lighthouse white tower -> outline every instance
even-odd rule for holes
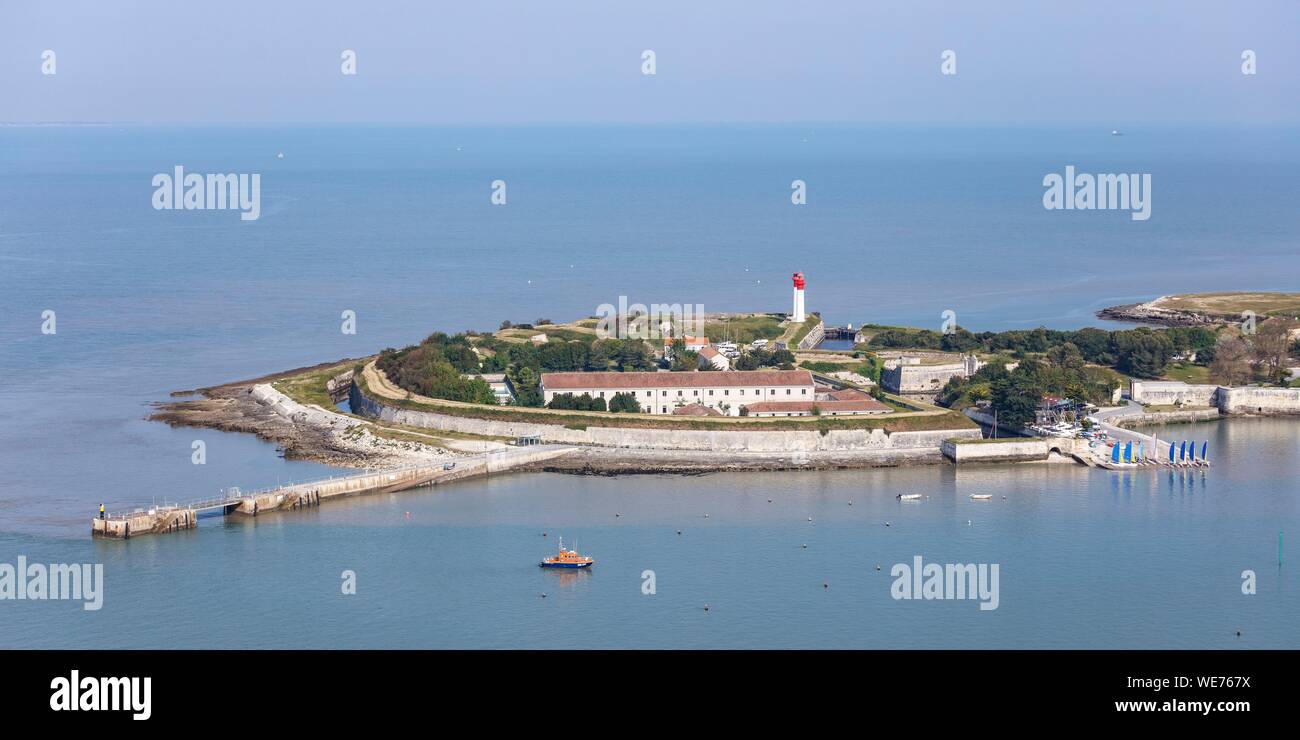
[[[802,272],[797,272],[792,275],[793,283],[793,305],[792,320],[797,323],[801,323],[805,321],[806,317],[805,312],[805,279]]]

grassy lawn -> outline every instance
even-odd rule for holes
[[[271,384],[274,388],[297,402],[308,405],[316,405],[329,410],[337,410],[326,389],[326,384],[328,380],[354,367],[358,363],[350,362],[326,368],[313,372],[276,381]]]
[[[1156,307],[1197,312],[1239,319],[1243,311],[1249,310],[1260,316],[1266,315],[1295,317],[1300,315],[1300,293],[1260,292],[1219,292],[1176,295],[1156,303]]]
[[[820,315],[815,313],[808,316],[803,323],[790,337],[787,341],[787,346],[792,349],[796,348],[801,340],[807,336],[809,332],[821,322]]]
[[[821,361],[805,360],[798,363],[798,367],[820,373],[829,373],[845,371],[856,371],[864,364],[861,360],[851,359],[846,361]]]
[[[597,340],[596,331],[598,319],[587,318],[564,324],[558,324],[552,323],[535,325],[530,329],[514,326],[493,333],[496,338],[505,341],[519,343],[531,341],[532,337],[543,334],[549,338],[573,341],[591,342]]]
[[[573,341],[592,342],[597,338],[594,328],[589,330],[569,327],[550,325],[545,325],[538,328],[538,332],[546,334],[549,338],[564,339],[562,340]]]
[[[1207,384],[1211,382],[1208,367],[1187,363],[1170,363],[1166,369],[1166,377],[1172,380],[1180,381],[1192,384]]]
[[[782,335],[783,331],[780,325],[784,317],[778,314],[750,314],[727,317],[705,322],[705,334],[712,342],[731,341],[741,344],[748,344],[758,339],[774,340]]]

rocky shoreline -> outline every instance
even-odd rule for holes
[[[339,365],[342,361],[278,373],[255,379],[173,393],[173,397],[202,396],[196,399],[154,403],[155,410],[147,419],[178,427],[208,428],[228,432],[250,433],[279,447],[286,459],[308,460],[338,467],[369,468],[413,464],[455,454],[438,447],[377,437],[368,431],[364,422],[342,413],[304,406],[276,392],[269,384],[276,380]]]
[[[1164,297],[1151,301],[1103,308],[1095,314],[1099,319],[1172,327],[1188,327],[1222,325],[1230,322],[1231,318],[1197,312],[1164,308],[1156,305]]]
[[[405,465],[455,457],[458,453],[438,446],[396,440],[370,433],[374,420],[298,403],[273,388],[274,381],[343,365],[345,360],[222,385],[174,393],[173,397],[201,396],[156,403],[149,420],[180,426],[249,433],[278,446],[286,458],[308,460],[339,467],[368,468]],[[645,449],[605,446],[580,446],[571,453],[530,468],[547,472],[607,476],[646,474],[702,475],[716,472],[853,469],[940,464],[947,462],[938,449],[912,449],[860,451],[758,452]],[[488,443],[505,448],[504,443]]]

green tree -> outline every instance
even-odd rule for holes
[[[680,339],[673,341],[671,355],[670,370],[679,372],[682,371],[693,371],[699,369],[699,356],[697,352],[688,350],[686,348],[684,340]]]
[[[622,371],[626,372],[637,371],[648,371],[654,367],[651,351],[645,341],[628,339],[622,341],[617,353],[617,361]]]
[[[883,362],[876,354],[869,352],[865,352],[861,354],[862,363],[855,372],[868,378],[877,383],[880,381],[880,375],[883,368]]]
[[[614,412],[640,413],[641,408],[633,393],[629,392],[619,392],[612,397],[609,403],[609,411]]]
[[[993,406],[997,409],[1000,422],[1016,426],[1024,426],[1036,420],[1036,411],[1042,397],[1039,388],[1031,374],[1016,372],[1010,376],[994,382],[991,387]]]
[[[521,367],[516,369],[511,379],[518,405],[537,407],[542,406],[542,394],[540,388],[540,379],[537,373],[530,367]]]
[[[1158,378],[1164,374],[1165,367],[1173,352],[1173,344],[1166,335],[1149,331],[1138,330],[1119,339],[1117,346],[1119,353],[1118,369],[1127,374],[1141,378]]]
[[[1078,347],[1074,343],[1068,342],[1051,347],[1047,353],[1048,359],[1055,365],[1061,368],[1076,369],[1084,367],[1084,358]]]
[[[940,344],[942,350],[952,352],[968,352],[983,348],[983,343],[972,333],[966,329],[958,327],[951,333],[943,334]]]

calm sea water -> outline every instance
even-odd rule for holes
[[[593,479],[518,475],[250,521],[207,521],[197,532],[118,543],[90,542],[87,521],[100,501],[126,505],[329,474],[328,467],[285,461],[252,436],[165,427],[142,419],[167,393],[409,343],[431,332],[591,314],[601,302],[700,302],[709,310],[786,309],[791,271],[808,274],[808,305],[832,322],[936,325],[948,308],[971,330],[1091,325],[1094,309],[1174,291],[1295,288],[1299,137],[1282,130],[1089,131],[739,127],[426,129],[365,127],[300,128],[6,127],[0,128],[0,490],[0,560],[103,561],[109,581],[104,610],[90,614],[69,603],[0,602],[0,646],[166,645],[181,634],[191,646],[1295,646],[1296,583],[1277,563],[1278,531],[1296,528],[1297,421],[1248,419],[1187,430],[1186,436],[1209,437],[1217,466],[1204,475],[1118,474],[1061,466]],[[1153,219],[1138,224],[1122,213],[1045,212],[1040,204],[1042,177],[1072,163],[1082,171],[1153,173]],[[896,602],[888,597],[889,567],[920,553],[928,561],[1001,563],[1001,607],[980,613],[973,602]],[[194,172],[261,172],[262,219],[246,224],[233,212],[154,212],[150,178],[179,164]],[[594,573],[564,577],[535,568],[561,533],[600,560]],[[790,180],[808,182],[808,206],[789,205]],[[509,205],[489,205],[493,179],[507,180]],[[1259,594],[1240,595],[1240,572],[1257,570]],[[339,594],[341,570],[358,572],[358,595]],[[340,334],[341,311],[357,311],[358,334]],[[58,334],[41,335],[41,311],[56,310]],[[190,464],[191,441],[207,442],[208,464]],[[658,594],[640,594],[642,570],[657,572]],[[903,508],[894,493],[927,492],[929,500]],[[967,497],[984,490],[997,496],[983,505]]]

